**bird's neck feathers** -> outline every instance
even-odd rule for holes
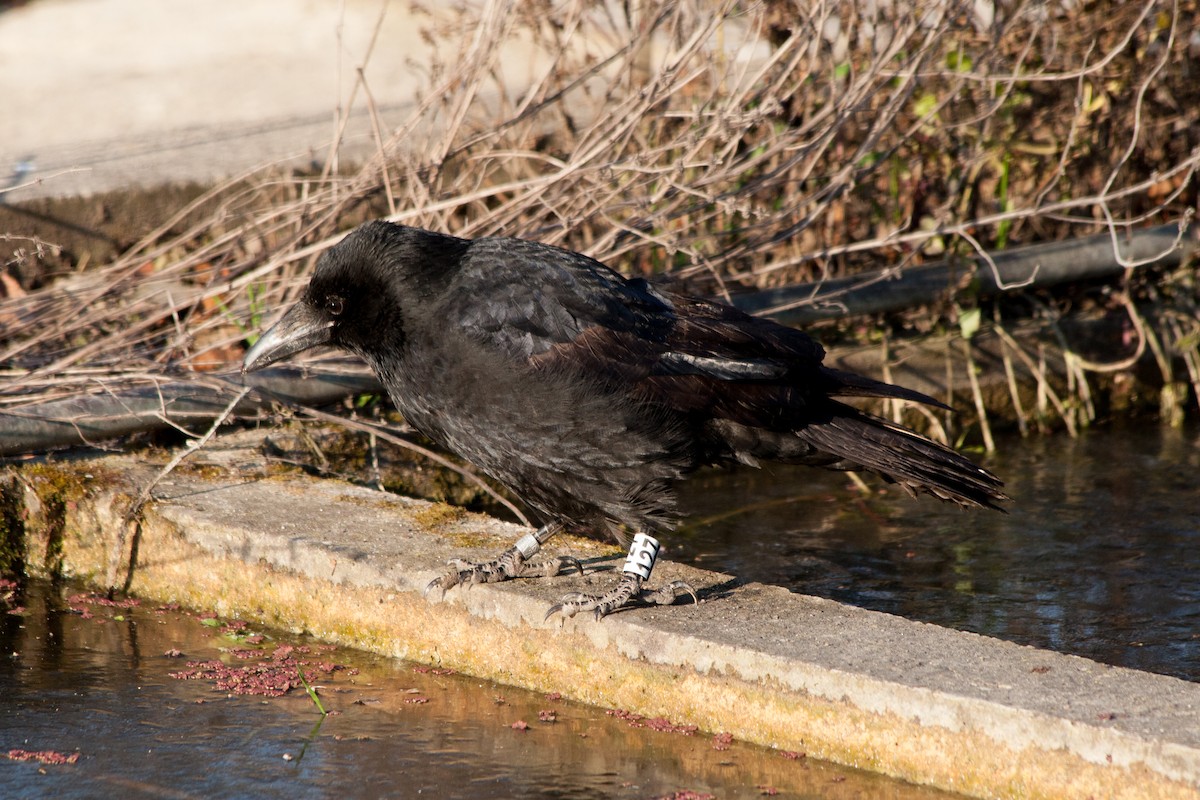
[[[407,301],[425,301],[441,292],[453,277],[456,266],[470,244],[468,240],[413,227],[377,222],[363,228],[381,227],[370,232],[378,236],[375,243],[379,256],[371,261],[388,272],[382,277],[390,277],[402,284]]]

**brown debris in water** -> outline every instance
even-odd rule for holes
[[[35,761],[42,764],[60,765],[65,764],[75,764],[81,755],[77,752],[68,754],[53,750],[35,751],[20,749],[9,749],[6,754],[7,759],[15,761]]]
[[[127,609],[136,607],[141,604],[140,599],[129,597],[113,599],[91,592],[70,595],[66,600],[72,611],[80,614],[83,610],[82,606],[88,605],[95,606]]]
[[[642,715],[620,709],[606,710],[605,714],[625,721],[632,727],[645,728],[666,733],[675,733],[689,736],[695,734],[698,729],[696,725],[684,725],[673,723],[662,717],[647,718]]]
[[[328,674],[348,669],[345,665],[292,657],[294,653],[307,653],[312,649],[304,646],[280,645],[270,654],[249,650],[237,650],[232,653],[235,658],[246,659],[266,656],[258,662],[239,666],[231,666],[217,660],[188,662],[187,669],[169,673],[170,677],[182,680],[208,680],[214,683],[217,690],[239,695],[282,696],[294,689],[303,688],[303,683],[299,673],[302,668],[310,674],[314,672]],[[358,670],[348,670],[352,674]]]
[[[431,674],[436,676],[451,675],[456,674],[456,670],[449,668],[439,668],[428,666],[414,666],[412,671],[422,674]]]

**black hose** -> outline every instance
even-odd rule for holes
[[[1020,247],[989,253],[995,269],[983,259],[950,260],[898,270],[894,269],[733,296],[734,305],[747,312],[769,316],[783,323],[798,325],[837,318],[881,313],[926,304],[951,296],[970,285],[982,297],[1010,290],[1047,286],[1114,275],[1127,269],[1115,255],[1111,236],[1102,235]],[[1196,247],[1196,227],[1181,234],[1179,224],[1169,224],[1118,235],[1122,259],[1127,263],[1153,259],[1153,266],[1174,268]]]
[[[172,423],[183,426],[210,423],[246,385],[256,389],[233,408],[233,415],[245,417],[257,413],[275,401],[313,406],[325,405],[354,394],[384,391],[372,373],[323,373],[295,367],[273,367],[246,376],[236,373],[206,375],[202,382],[177,381],[107,394],[90,395],[27,405],[8,411],[0,411],[0,456],[10,456],[66,446],[97,443],[122,436],[164,428]]]

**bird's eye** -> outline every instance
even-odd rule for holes
[[[343,312],[345,303],[342,297],[335,295],[329,295],[325,301],[325,310],[332,316],[340,316]]]

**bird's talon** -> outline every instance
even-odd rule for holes
[[[700,604],[698,593],[685,581],[673,581],[653,591],[643,589],[639,577],[625,573],[617,584],[604,595],[594,595],[576,592],[566,594],[548,611],[544,621],[556,613],[562,613],[564,617],[570,618],[583,611],[591,611],[596,621],[627,607],[657,605],[671,605],[681,597],[690,596],[695,604]]]
[[[448,590],[459,585],[468,590],[477,584],[496,583],[516,578],[547,577],[559,575],[566,569],[578,570],[580,576],[584,574],[583,566],[579,559],[570,556],[562,555],[536,561],[529,561],[523,550],[514,546],[490,561],[479,563],[453,558],[446,562],[446,571],[431,581],[424,589],[423,596],[427,598],[435,587],[440,588],[443,599]],[[539,542],[544,542],[548,536],[543,535]]]
[[[694,604],[698,605],[700,601],[697,592],[685,581],[677,580],[667,584],[655,591],[644,593],[642,600],[657,605],[670,605],[683,596],[690,596]]]
[[[424,589],[422,594],[423,598],[428,598],[431,591],[435,588],[441,589],[441,593],[439,599],[444,598],[445,593],[445,589],[442,585],[443,576],[439,576],[430,581]]]

